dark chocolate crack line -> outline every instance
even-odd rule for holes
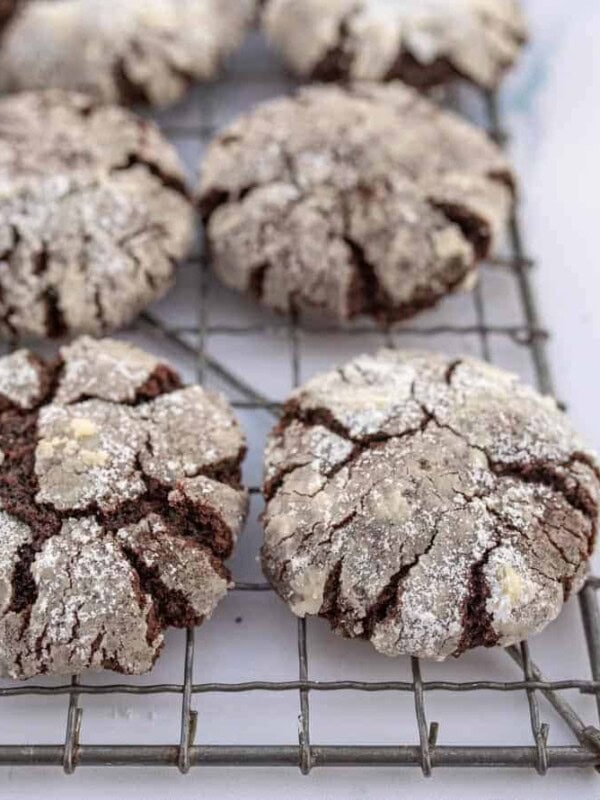
[[[72,333],[104,333],[128,324],[142,309],[165,293],[172,283],[175,262],[187,254],[194,228],[194,215],[176,153],[152,123],[116,106],[102,106],[84,95],[54,91],[14,95],[0,100],[0,283],[0,335],[49,337]]]
[[[338,370],[316,376],[290,396],[283,417],[269,438],[265,456],[263,569],[278,593],[298,616],[316,613],[328,619],[335,631],[347,637],[368,639],[380,652],[440,659],[476,646],[510,645],[536,632],[557,616],[566,598],[581,587],[595,540],[600,492],[599,468],[553,400],[521,384],[513,375],[471,358],[452,360],[433,354],[385,350],[356,358]]]
[[[527,29],[518,0],[265,0],[262,11],[263,27],[268,37],[295,73],[302,77],[332,81],[360,80],[379,81],[399,79],[422,89],[458,77],[464,78],[487,90],[496,88],[507,69],[514,64],[527,37]]]
[[[204,218],[213,267],[225,285],[253,295],[281,313],[315,307],[341,320],[365,313],[386,322],[402,319],[438,302],[445,294],[474,286],[478,262],[492,251],[505,226],[514,198],[513,173],[503,154],[482,131],[440,108],[399,82],[385,85],[316,86],[302,90],[294,96],[264,103],[223,131],[211,144],[203,165],[198,201]]]
[[[196,386],[182,387],[175,371],[152,356],[124,342],[83,337],[61,349],[59,360],[47,364],[24,349],[0,359],[0,674],[22,679],[38,674],[74,674],[88,668],[102,668],[138,674],[151,668],[161,649],[164,627],[197,625],[210,616],[232,582],[223,561],[231,552],[246,515],[247,495],[240,483],[240,467],[245,451],[244,437],[224,397]]]
[[[105,102],[140,103],[162,106],[176,102],[196,80],[211,80],[218,72],[224,59],[240,44],[255,11],[255,0],[119,0],[113,3],[102,0],[62,0],[58,4],[41,0],[29,0],[11,17],[7,5],[0,51],[0,87],[7,91],[53,88],[83,91]],[[0,1],[0,27],[3,23],[3,5]]]

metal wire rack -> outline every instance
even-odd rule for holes
[[[72,774],[79,766],[171,766],[186,774],[192,766],[229,765],[296,766],[306,775],[315,767],[348,766],[416,766],[427,776],[437,767],[528,767],[543,775],[552,767],[600,767],[600,730],[580,717],[561,693],[570,689],[595,699],[600,720],[600,611],[596,595],[600,585],[600,578],[590,577],[578,598],[593,679],[548,680],[532,661],[527,641],[505,651],[522,673],[521,680],[507,681],[481,680],[465,682],[423,679],[419,659],[411,658],[412,679],[407,681],[332,680],[324,681],[310,679],[306,620],[297,621],[297,680],[277,681],[268,679],[233,683],[194,683],[195,631],[187,630],[181,683],[116,683],[98,686],[74,676],[70,683],[50,687],[39,683],[12,684],[0,686],[0,699],[19,696],[66,696],[68,704],[64,741],[54,744],[0,744],[0,765],[26,766],[55,765]],[[416,333],[422,336],[457,334],[475,338],[485,359],[491,360],[490,336],[506,337],[527,350],[540,391],[554,393],[545,344],[546,333],[540,324],[529,272],[533,264],[524,251],[519,218],[515,213],[508,230],[508,256],[494,259],[494,265],[510,273],[517,288],[525,325],[489,324],[481,288],[474,290],[475,324],[407,326],[380,332],[384,343],[394,345],[395,338]],[[414,701],[416,732],[413,742],[395,745],[321,745],[311,740],[310,695],[329,692],[376,693],[409,693]],[[486,691],[525,694],[531,731],[531,745],[443,746],[438,744],[439,722],[428,722],[425,698],[429,692],[475,693]],[[298,741],[287,744],[194,744],[199,713],[193,707],[195,699],[208,694],[247,693],[298,693]],[[128,744],[87,744],[81,740],[82,696],[115,695],[173,695],[180,708],[180,736],[177,742],[162,745]],[[168,325],[155,313],[144,314],[137,327],[163,339],[194,359],[197,378],[201,383],[210,373],[232,388],[239,399],[232,404],[241,409],[277,415],[279,405],[208,353],[208,337],[220,334],[243,337],[265,332],[264,324],[209,324],[207,309],[208,272],[202,252],[189,262],[201,273],[196,325]],[[549,746],[547,724],[541,721],[539,694],[547,700],[571,730],[575,741],[573,745]],[[290,349],[293,384],[298,384],[301,378],[300,319],[269,321],[269,329],[285,329]],[[201,124],[179,126],[167,123],[162,127],[175,142],[180,135],[205,144],[215,131],[208,109],[203,109]],[[489,132],[500,143],[506,142],[496,95],[486,94],[483,98]],[[242,581],[235,586],[238,592],[257,593],[270,591],[267,583]],[[373,327],[359,325],[344,330],[344,335],[353,336],[376,331]],[[322,334],[340,330],[324,325],[311,329]],[[259,494],[259,487],[253,486],[250,493]]]

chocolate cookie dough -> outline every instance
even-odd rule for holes
[[[164,627],[197,625],[210,616],[232,582],[222,559],[229,556],[246,514],[247,496],[240,484],[240,464],[245,451],[244,437],[225,399],[198,386],[182,387],[176,372],[150,355],[123,342],[82,338],[61,349],[58,361],[46,363],[24,349],[0,359],[0,674],[23,679],[38,674],[74,674],[91,667],[138,674],[150,670],[162,647]]]
[[[521,384],[513,375],[471,358],[453,360],[434,354],[386,350],[359,357],[337,370],[316,376],[292,395],[266,449],[263,566],[268,579],[297,616],[319,615],[328,619],[333,629],[344,636],[369,640],[378,651],[391,656],[406,654],[440,660],[477,646],[507,646],[537,632],[557,616],[568,596],[580,589],[595,540],[600,492],[600,473],[596,463],[554,401]]]
[[[194,215],[176,153],[153,124],[117,106],[100,106],[84,95],[52,91],[14,95],[0,100],[0,335],[6,338],[23,336],[50,337],[81,332],[100,334],[126,325],[146,306],[165,293],[171,284],[176,260],[186,255],[193,232]]]
[[[518,0],[357,0],[264,0],[263,23],[267,35],[297,75],[319,80],[387,80],[399,78],[422,89],[460,76],[486,89],[495,88],[508,68],[514,64],[527,37],[526,26]]]
[[[264,103],[223,131],[210,145],[203,167],[199,196],[214,269],[227,286],[252,294],[268,306],[282,312],[315,307],[341,320],[365,313],[387,322],[406,318],[452,291],[473,286],[478,261],[490,252],[504,226],[513,202],[513,176],[509,165],[499,149],[482,131],[440,108],[399,82],[383,85],[358,85],[347,88],[320,85],[302,90],[297,95]]]
[[[117,0],[28,0],[13,17],[5,31],[0,52],[0,87],[5,90],[57,88],[84,91],[106,102],[143,103],[160,106],[176,102],[194,80],[209,80],[215,77],[223,61],[240,43],[254,13],[254,0]]]

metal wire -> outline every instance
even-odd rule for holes
[[[76,677],[69,683],[50,687],[33,682],[13,684],[0,688],[0,698],[68,696],[64,744],[0,745],[0,765],[58,765],[70,774],[79,766],[172,766],[186,774],[195,765],[248,765],[297,766],[305,775],[314,767],[341,766],[416,766],[429,776],[436,767],[526,767],[544,775],[549,768],[600,766],[600,730],[581,719],[561,693],[566,691],[595,696],[600,720],[600,612],[596,595],[600,578],[590,577],[579,598],[592,678],[582,677],[550,682],[532,662],[527,642],[506,651],[522,673],[522,680],[506,681],[481,680],[464,682],[423,680],[419,660],[412,658],[412,681],[310,680],[306,620],[299,620],[297,628],[297,658],[298,680],[276,681],[266,679],[234,683],[194,682],[194,630],[187,630],[182,683],[115,683],[108,685],[87,684]],[[213,335],[243,336],[287,331],[292,383],[296,387],[301,379],[301,336],[317,336],[341,330],[336,326],[303,324],[297,317],[263,325],[208,324],[209,291],[208,272],[203,255],[190,260],[201,272],[196,326],[169,326],[150,312],[143,315],[136,328],[178,347],[182,354],[194,358],[198,382],[203,383],[209,374],[228,385],[236,395],[235,408],[278,415],[281,406],[208,353],[207,341]],[[484,293],[478,286],[472,294],[476,323],[467,325],[404,325],[383,331],[367,323],[342,330],[345,336],[379,332],[385,345],[394,346],[397,338],[415,334],[432,337],[463,336],[475,337],[483,358],[490,360],[494,336],[506,338],[529,351],[538,387],[545,393],[554,393],[545,344],[547,333],[541,326],[529,274],[533,263],[524,250],[517,211],[509,225],[510,254],[491,259],[488,266],[507,271],[515,281],[525,322],[521,325],[492,325],[487,322]],[[415,740],[398,746],[320,745],[310,741],[310,692],[409,693],[413,695],[416,727]],[[298,744],[281,745],[195,745],[194,740],[199,718],[192,701],[208,694],[297,692],[299,701]],[[439,722],[428,725],[424,698],[428,692],[475,693],[481,692],[522,693],[527,701],[532,739],[531,746],[442,746],[438,745]],[[79,698],[94,695],[180,695],[180,742],[162,745],[87,745],[79,741],[83,712]],[[548,746],[548,724],[543,722],[538,693],[548,701],[572,731],[577,744],[559,747]],[[173,138],[195,139],[204,145],[216,130],[210,108],[203,108],[201,125],[167,125],[162,130]],[[506,142],[495,95],[486,93],[487,126],[495,141]],[[271,591],[265,581],[236,583],[236,591],[255,593]],[[250,487],[253,494],[260,493],[259,487]]]
[[[310,772],[312,764],[312,755],[310,741],[310,732],[309,719],[310,715],[308,679],[308,655],[306,625],[306,619],[299,618],[297,624],[297,645],[299,681],[300,714],[298,722],[298,730],[300,754],[300,771],[305,775]],[[295,312],[290,317],[288,324],[291,359],[292,381],[293,389],[300,385],[300,354],[298,325],[300,320]]]
[[[531,727],[534,740],[536,744],[537,754],[537,758],[536,769],[540,775],[544,775],[547,771],[548,767],[548,759],[547,744],[549,729],[548,723],[540,723],[540,712],[535,690],[529,685],[527,689],[527,695],[529,707]],[[523,666],[523,670],[526,682],[531,682],[533,677],[528,642],[522,642],[520,646]]]

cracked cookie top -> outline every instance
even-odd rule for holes
[[[212,143],[204,163],[199,196],[214,268],[226,285],[252,294],[268,306],[283,312],[314,307],[343,320],[364,312],[386,322],[406,318],[452,291],[474,285],[477,262],[489,253],[504,226],[513,201],[513,177],[507,161],[493,142],[481,131],[397,82],[385,85],[317,86],[304,89],[294,96],[264,103],[222,132]]]
[[[7,91],[53,88],[83,91],[106,102],[141,103],[162,106],[176,102],[194,80],[211,80],[219,70],[222,62],[240,43],[254,13],[255,0],[119,0],[113,3],[100,0],[27,0],[12,18],[4,32],[0,54],[0,86]]]
[[[136,674],[150,669],[161,650],[164,627],[197,625],[209,616],[232,582],[222,560],[230,555],[246,514],[247,496],[240,484],[240,465],[245,452],[244,437],[230,407],[221,396],[196,386],[182,387],[176,372],[150,355],[123,342],[82,338],[61,349],[58,361],[46,363],[24,349],[0,359],[0,674],[22,679],[38,674],[75,674],[87,668],[102,668]]]
[[[296,74],[318,80],[387,80],[399,78],[413,85],[425,88],[460,76],[488,90],[497,87],[505,71],[514,64],[527,37],[526,26],[518,0],[357,0],[264,0],[263,25],[268,36]]]
[[[126,325],[148,304],[162,295],[171,285],[175,261],[187,253],[193,232],[194,216],[176,154],[154,125],[117,106],[99,106],[86,96],[58,91],[14,95],[0,100],[0,321],[0,335],[9,338],[22,336],[49,337],[82,332],[100,334]]]
[[[595,538],[600,494],[600,473],[593,455],[587,451],[556,403],[520,383],[515,376],[474,359],[450,360],[438,354],[386,350],[359,357],[337,370],[316,376],[291,396],[266,448],[263,569],[278,593],[298,616],[317,614],[328,619],[335,631],[347,637],[368,639],[379,652],[442,659],[476,646],[510,645],[536,632],[557,616],[566,598],[581,587]]]

